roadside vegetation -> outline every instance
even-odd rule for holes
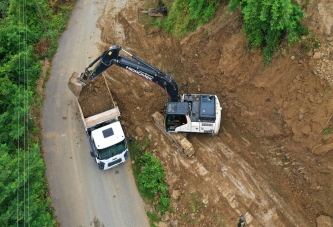
[[[279,46],[283,43],[290,44],[296,42],[301,42],[301,36],[308,34],[308,30],[300,24],[305,15],[300,6],[294,3],[290,0],[230,0],[229,5],[229,12],[240,9],[242,14],[243,30],[247,37],[247,44],[249,48],[260,48],[263,52],[265,66],[270,63]],[[159,0],[159,6],[165,5],[168,9],[168,17],[153,17],[146,19],[145,24],[151,24],[155,26],[163,28],[168,32],[177,37],[184,37],[191,32],[195,31],[198,27],[209,21],[215,14],[220,5],[220,1],[214,0],[167,0],[163,1]],[[147,8],[156,8],[157,6],[150,2]]]
[[[54,218],[48,195],[48,187],[45,175],[45,164],[43,160],[40,145],[40,127],[37,116],[41,110],[42,94],[37,92],[37,82],[41,75],[42,67],[41,60],[45,58],[51,59],[56,52],[57,44],[57,39],[65,28],[74,3],[69,1],[65,4],[61,1],[56,1],[52,4],[45,0],[34,1],[2,0],[0,4],[0,131],[0,218],[1,226],[56,226],[57,224]]]
[[[171,200],[168,195],[168,187],[165,182],[166,178],[165,173],[163,167],[160,162],[151,152],[147,151],[147,147],[149,146],[149,141],[147,138],[142,146],[139,141],[135,141],[130,144],[130,152],[131,156],[133,173],[136,180],[137,185],[142,198],[146,200],[148,203],[153,205],[154,207],[152,211],[147,212],[147,216],[149,217],[151,227],[156,225],[154,223],[161,221],[160,217],[166,212],[164,211],[170,210],[170,202]]]

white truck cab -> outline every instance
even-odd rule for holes
[[[91,139],[93,143],[91,154],[95,159],[98,166],[101,170],[105,170],[116,166],[126,161],[128,157],[128,150],[125,136],[119,121],[115,121],[115,122],[108,124],[104,126],[91,131]]]

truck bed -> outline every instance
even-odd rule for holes
[[[108,121],[120,116],[120,112],[117,106],[112,109],[106,111],[87,118],[83,118],[83,122],[84,122],[86,128],[89,128],[94,126],[102,122]],[[79,109],[81,113],[81,116],[83,116],[83,114],[80,106],[79,104]]]
[[[77,100],[81,116],[86,129],[93,127],[103,122],[110,121],[120,116],[120,112],[117,106],[114,104],[112,96],[110,92],[108,84],[106,79],[102,76],[97,78],[88,85],[83,87],[80,96]]]

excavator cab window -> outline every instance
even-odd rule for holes
[[[166,125],[167,131],[175,131],[175,127],[176,128],[182,125],[187,124],[187,120],[185,115],[167,115],[166,118]]]

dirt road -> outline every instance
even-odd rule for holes
[[[47,166],[47,179],[49,183],[52,202],[58,222],[63,226],[122,226],[126,227],[133,226],[149,226],[143,204],[135,185],[131,170],[130,162],[108,171],[100,171],[95,162],[90,156],[90,149],[79,114],[78,108],[73,95],[68,89],[67,84],[69,77],[73,71],[81,71],[100,53],[96,46],[100,39],[101,31],[96,26],[97,19],[103,13],[104,3],[96,1],[78,1],[67,28],[59,40],[59,47],[52,63],[51,77],[46,86],[46,98],[44,103],[42,124],[43,130],[43,144],[45,161]],[[121,7],[125,1],[113,1],[113,5]]]

